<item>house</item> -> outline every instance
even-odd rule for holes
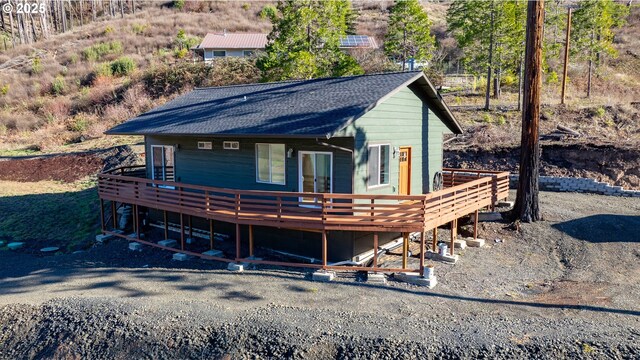
[[[208,232],[212,249],[215,233],[220,232],[236,238],[235,260],[244,259],[243,253],[254,256],[254,248],[272,249],[292,256],[321,259],[324,267],[330,262],[353,261],[377,254],[373,249],[411,232],[425,232],[492,204],[508,192],[508,173],[497,175],[489,172],[461,173],[442,169],[444,134],[461,134],[461,127],[440,96],[422,72],[397,72],[371,75],[240,85],[197,89],[106,131],[110,135],[143,135],[145,140],[147,164],[142,169],[124,169],[99,176],[100,201],[112,202],[113,220],[116,224],[116,203],[134,204],[134,235],[128,239],[140,239],[141,223],[164,224],[164,237],[171,237],[168,224],[180,224],[181,251],[185,251],[185,230]],[[445,189],[439,190],[443,172]]]
[[[209,62],[216,58],[231,57],[242,57],[253,56],[256,52],[265,50],[268,40],[267,38],[268,34],[256,33],[227,33],[226,30],[221,33],[208,33],[200,44],[192,49],[196,55],[202,58],[205,62]],[[378,47],[374,38],[364,35],[348,35],[341,39],[340,48],[344,50],[370,48],[374,49]]]
[[[227,33],[226,30],[222,33],[208,33],[199,45],[192,49],[198,56],[202,57],[205,62],[209,62],[216,58],[229,57],[242,57],[253,56],[258,50],[264,50],[267,44],[267,34],[257,33]]]

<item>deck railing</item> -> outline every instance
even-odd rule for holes
[[[390,232],[417,232],[429,230],[493,204],[508,195],[508,172],[477,171],[453,169],[443,169],[444,189],[421,195],[377,195],[306,193],[227,189],[145,179],[143,166],[117,169],[98,175],[98,191],[101,199],[125,203],[237,224],[259,225],[294,229]]]

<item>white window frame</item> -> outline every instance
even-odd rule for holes
[[[225,57],[227,56],[227,54],[226,50],[211,50],[212,58],[216,58]],[[215,55],[216,52],[221,52],[225,54],[223,55]]]
[[[286,172],[287,164],[286,145],[281,143],[255,143],[255,152],[256,182],[259,183],[269,184],[276,185],[281,185],[286,186],[286,176],[287,170]],[[285,148],[284,159],[284,167],[283,182],[281,183],[270,181],[264,181],[260,180],[259,175],[259,167],[258,160],[259,162],[258,147],[260,145],[269,145],[269,178],[271,181],[273,177],[272,168],[272,146],[276,145],[280,145]]]
[[[253,50],[243,50],[243,57],[249,57],[255,55],[255,51]],[[247,55],[247,52],[249,52],[252,54]]]
[[[333,193],[333,188],[334,178],[333,169],[334,161],[332,152],[314,151],[298,151],[298,190],[300,193],[304,193],[303,188],[302,163],[302,159],[304,154],[322,154],[329,155],[330,161],[330,173],[329,190],[329,194]],[[312,202],[304,201],[304,197],[299,197],[300,207],[320,207],[321,205],[316,202]],[[314,191],[313,193],[317,193],[316,164],[314,159]]]
[[[162,148],[162,164],[163,179],[159,181],[167,181],[166,178],[165,152],[165,148],[171,148],[173,153],[174,169],[174,180],[169,182],[176,182],[176,170],[175,172],[176,165],[175,150],[175,146],[169,145],[151,145],[151,180],[159,180],[155,178],[155,174],[154,167],[155,169],[154,154],[154,148]],[[175,189],[175,186],[161,185],[156,186],[160,188],[171,189]]]
[[[382,188],[385,187],[390,186],[391,182],[391,154],[392,148],[390,143],[383,143],[379,144],[374,144],[368,145],[367,150],[367,172],[368,176],[367,183],[367,188],[370,189]],[[369,171],[370,167],[369,165],[371,151],[369,150],[374,147],[378,147],[378,174],[376,174],[378,181],[379,181],[381,173],[380,174],[381,164],[381,153],[380,148],[383,146],[388,146],[387,154],[389,158],[388,164],[389,170],[388,183],[381,184],[371,185],[370,184],[372,177]]]
[[[223,150],[232,150],[236,151],[240,150],[239,145],[239,141],[223,141]],[[237,147],[233,147],[234,144],[238,146]]]

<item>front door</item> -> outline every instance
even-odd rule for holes
[[[410,193],[411,162],[411,147],[400,147],[399,156],[399,176],[398,195],[409,195]]]
[[[299,192],[322,193],[332,193],[332,153],[326,152],[313,152],[299,151]],[[300,201],[312,204],[316,204],[318,200],[314,197],[302,197]]]

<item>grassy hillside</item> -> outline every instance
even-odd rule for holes
[[[187,2],[183,10],[165,7],[160,3],[151,3],[134,15],[126,15],[122,18],[100,20],[29,46],[22,46],[0,53],[0,153],[7,155],[42,151],[47,152],[103,146],[130,139],[103,139],[102,132],[115,124],[132,117],[194,86],[209,86],[258,81],[259,73],[251,61],[229,60],[210,68],[193,63],[190,53],[184,49],[209,32],[226,30],[233,32],[269,32],[271,24],[260,17],[259,12],[268,2],[254,2]],[[628,24],[615,38],[620,57],[607,60],[594,79],[594,97],[585,99],[586,64],[574,62],[570,68],[569,106],[561,112],[553,110],[553,116],[561,114],[570,126],[586,128],[604,133],[613,141],[638,137],[638,110],[629,104],[640,99],[640,39],[640,7],[634,6]],[[510,141],[516,138],[509,135],[518,131],[518,114],[514,112],[496,112],[486,115],[476,112],[456,113],[474,134],[479,130],[496,132],[495,139]],[[382,44],[390,1],[353,1],[358,12],[357,27],[360,33],[372,35]],[[433,29],[441,48],[437,58],[453,61],[460,55],[454,40],[447,36],[445,19],[447,3],[428,3],[423,4],[434,24]],[[384,68],[384,59],[379,52],[360,52],[355,56],[368,72]],[[446,97],[450,106],[482,104],[482,87],[475,93]],[[517,100],[516,86],[511,79],[505,78],[503,97],[492,101],[497,106],[514,105]],[[544,102],[551,105],[559,103],[559,84],[547,79],[544,90]],[[583,112],[601,114],[603,108],[606,116],[589,117],[579,127]]]

